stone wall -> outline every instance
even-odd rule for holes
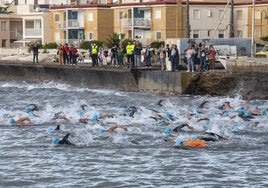
[[[263,63],[230,61],[228,63],[228,71],[222,71],[195,73],[188,73],[184,71],[176,72],[165,72],[158,70],[143,70],[139,69],[135,70],[112,68],[96,68],[88,66],[68,66],[34,65],[19,63],[20,64],[0,63],[0,80],[15,80],[33,82],[52,82],[50,81],[65,83],[79,87],[84,87],[94,89],[114,89],[124,91],[129,91],[154,93],[163,94],[169,93],[176,94],[207,95],[227,96],[234,97],[240,97],[244,99],[263,99],[268,100],[268,65]]]

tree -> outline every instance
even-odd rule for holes
[[[111,48],[115,45],[119,46],[120,41],[119,36],[117,33],[111,33],[113,34],[107,36],[109,37],[105,40],[107,41],[105,42],[108,48]]]
[[[8,8],[11,6],[1,7],[0,5],[0,14],[9,14],[14,13],[12,11],[8,11]]]

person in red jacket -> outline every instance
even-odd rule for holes
[[[63,63],[66,64],[66,63],[69,64],[70,63],[69,59],[70,49],[67,43],[66,42],[64,46],[63,49],[64,47],[63,54]]]
[[[69,55],[70,59],[70,63],[73,65],[76,65],[77,63],[77,55],[78,51],[76,47],[73,45],[71,45],[70,52],[70,57]]]
[[[214,45],[210,45],[209,47],[208,54],[208,60],[210,68],[210,70],[214,71],[215,69],[215,62],[217,53],[213,46]]]

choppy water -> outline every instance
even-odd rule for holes
[[[0,82],[1,114],[14,114],[16,120],[20,117],[29,116],[35,125],[31,126],[11,126],[7,119],[1,118],[0,135],[0,187],[155,187],[268,187],[268,140],[267,115],[254,116],[249,122],[237,117],[237,109],[241,107],[251,108],[256,104],[262,109],[267,109],[268,101],[244,101],[239,98],[192,96],[164,96],[136,93],[130,93],[107,90],[94,90],[82,88],[78,88],[56,83],[47,83],[37,84],[22,82]],[[174,148],[174,141],[164,141],[164,132],[167,127],[173,128],[186,121],[194,127],[194,131],[187,130],[173,135],[184,141],[198,138],[203,130],[211,131],[226,137],[227,141],[213,142],[208,142],[208,148]],[[86,112],[82,116],[90,118],[95,114],[106,113],[113,113],[115,117],[79,125],[78,121],[81,116],[78,112],[81,104],[87,104]],[[155,115],[156,111],[163,115],[168,112],[178,118],[174,121],[167,121],[169,125],[163,125],[149,117]],[[52,137],[62,138],[69,131],[74,132],[75,136],[69,138],[76,146],[52,144]],[[230,101],[233,108],[227,116],[236,116],[232,119],[224,116],[219,108],[225,101]],[[122,107],[137,106],[138,110],[133,117],[120,115]],[[114,132],[99,132],[115,124],[124,125],[129,131],[118,130]],[[39,109],[34,116],[25,112],[25,106],[33,103],[38,105]],[[62,112],[71,122],[66,122],[62,120],[51,120],[56,112]],[[212,120],[208,125],[206,121],[196,122],[199,117],[208,117]],[[51,131],[58,121],[61,125],[61,131]],[[202,109],[196,107],[204,101],[208,101]],[[187,112],[194,114],[191,120],[186,119]],[[159,99],[163,99],[162,106],[156,105]],[[259,122],[257,126],[253,126],[255,122]]]

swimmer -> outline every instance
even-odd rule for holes
[[[173,146],[177,148],[186,147],[199,147],[203,148],[208,146],[207,145],[204,141],[200,140],[192,140],[183,142],[180,140],[178,138],[175,142],[175,146]]]
[[[64,120],[66,122],[70,122],[70,121],[64,114],[63,116],[63,112],[57,112],[57,114],[56,112],[51,120]]]
[[[177,138],[171,134],[172,129],[168,127],[168,128],[165,129],[164,136],[164,141],[173,141]]]
[[[18,120],[13,119],[15,118],[10,118],[9,121],[12,125],[33,125],[33,122],[29,119],[31,118],[25,117],[21,117],[23,118],[19,118]]]
[[[183,131],[182,130],[182,128],[186,127],[191,130],[194,130],[194,128],[188,124],[187,123],[183,123],[183,124],[176,126],[172,131],[176,133]]]
[[[161,99],[155,104],[158,106],[163,106],[162,102],[164,101]]]
[[[83,104],[79,107],[84,111],[86,111],[86,109],[84,109],[88,106],[85,104]]]
[[[118,129],[125,130],[123,131],[128,131],[127,128],[121,125],[114,125],[110,127],[106,130],[109,132],[113,132],[117,130]]]
[[[225,101],[227,102],[224,102],[222,106],[219,107],[220,111],[221,110],[231,109],[232,108],[229,101]]]
[[[6,121],[7,121],[11,118],[15,117],[15,115],[6,113],[3,113],[0,118],[1,120]]]
[[[153,116],[149,116],[149,118],[151,118],[155,120],[156,121],[162,120],[169,121],[169,119],[165,117],[160,114],[157,113]]]
[[[174,121],[178,118],[168,112],[165,112],[165,115],[169,120]]]
[[[60,124],[58,123],[57,122],[56,127],[54,130],[60,130]]]
[[[38,108],[36,104],[28,104],[25,108],[25,109],[27,113],[31,112],[39,110],[38,109]]]
[[[201,140],[207,141],[211,141],[215,142],[216,141],[220,141],[227,140],[227,139],[215,133],[211,132],[206,132],[202,134],[205,136],[201,136],[200,139]]]
[[[55,144],[62,144],[71,145],[75,145],[68,140],[68,139],[70,135],[73,136],[74,136],[74,133],[68,133],[60,140],[59,138],[55,137],[52,139],[52,142]]]
[[[204,117],[197,119],[196,123],[197,122],[206,121],[207,120],[211,120],[207,117]]]
[[[131,106],[127,108],[125,107],[120,111],[122,111],[120,115],[132,117],[133,118],[135,113],[137,112],[137,107],[133,106]]]
[[[198,108],[203,108],[206,103],[208,103],[208,101],[204,101],[198,105]]]

